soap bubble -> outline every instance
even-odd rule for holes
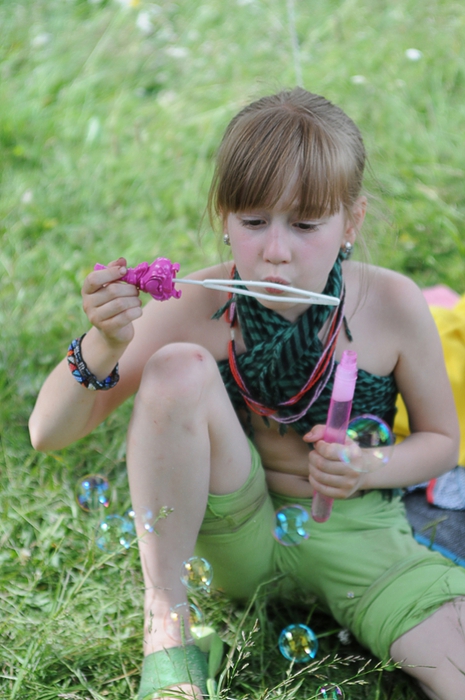
[[[364,414],[354,418],[348,423],[347,436],[362,449],[370,449],[370,458],[367,462],[367,472],[389,462],[395,441],[394,436],[388,424],[384,420],[374,415],[368,414]],[[341,457],[345,462],[350,464],[350,446],[342,450]]]
[[[79,506],[86,512],[98,511],[101,506],[108,507],[109,503],[109,483],[107,478],[98,474],[88,474],[78,481],[75,491],[76,499]]]
[[[128,550],[135,535],[135,530],[133,522],[130,518],[123,517],[118,515],[108,515],[99,525],[97,530],[96,541],[97,546],[103,551],[109,553],[117,552],[123,548]]]
[[[309,538],[310,534],[310,526],[311,520],[308,512],[304,507],[295,504],[293,505],[287,505],[282,507],[277,510],[275,515],[276,519],[273,531],[273,535],[278,542],[286,546],[293,546],[298,545]]]
[[[155,526],[158,520],[167,518],[169,514],[173,512],[173,508],[165,506],[162,506],[156,516],[153,513],[149,508],[141,506],[136,510],[132,507],[126,511],[125,516],[131,518],[134,522],[136,519],[146,532],[150,533],[157,532]]]
[[[151,533],[155,531],[154,523],[157,521],[150,509],[146,507],[142,507],[137,510],[132,510],[133,515],[131,517],[139,522],[143,527],[146,532]]]
[[[315,634],[307,625],[300,624],[292,624],[281,631],[279,639],[279,649],[282,655],[290,661],[301,663],[307,662],[315,657],[318,649],[318,642]]]
[[[155,530],[154,526],[155,518],[152,512],[148,509],[144,509],[140,516],[139,516],[143,524],[144,529],[149,533],[153,533]]]
[[[191,642],[194,638],[194,633],[195,629],[204,626],[204,621],[203,614],[195,604],[181,603],[171,608],[165,619],[165,631],[171,639],[177,642]]]
[[[384,464],[388,461],[391,455],[394,442],[394,436],[388,424],[378,417],[370,414],[365,414],[352,419],[349,423],[347,432],[348,436],[362,448],[371,448],[373,455]]]
[[[318,689],[317,693],[317,697],[322,700],[344,700],[344,694],[342,689],[337,686],[331,686],[325,685],[327,686],[322,686]]]
[[[208,590],[213,577],[213,570],[211,564],[203,558],[194,556],[185,561],[182,566],[181,581],[188,589],[195,590]]]

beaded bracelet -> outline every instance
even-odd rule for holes
[[[68,365],[71,372],[74,377],[81,385],[90,390],[107,390],[112,388],[119,382],[118,363],[109,376],[102,381],[98,380],[96,376],[91,373],[82,357],[81,350],[81,343],[86,334],[84,334],[79,338],[74,339],[70,344],[68,349],[67,358]]]

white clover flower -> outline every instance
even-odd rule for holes
[[[85,139],[87,143],[91,143],[95,141],[100,132],[101,128],[100,121],[95,115],[89,119],[87,128],[86,139]]]
[[[19,550],[18,555],[19,560],[21,564],[24,564],[30,559],[31,555],[31,550],[27,548],[23,548]]]
[[[169,56],[173,58],[177,58],[181,59],[186,58],[189,54],[189,50],[185,47],[172,46],[166,48],[165,53]]]
[[[34,48],[40,48],[44,46],[49,43],[52,38],[52,35],[48,33],[44,32],[37,35],[31,40],[31,46]]]
[[[136,26],[141,32],[147,36],[151,35],[155,30],[155,25],[154,20],[161,12],[161,8],[157,5],[151,5],[148,10],[144,10],[139,12],[136,19]]]
[[[33,194],[32,190],[28,189],[23,194],[21,198],[21,202],[24,204],[30,204],[33,200]]]
[[[352,75],[350,79],[353,84],[363,84],[367,82],[367,80],[365,76],[361,75]]]
[[[423,53],[419,50],[415,48],[410,48],[405,51],[405,54],[406,58],[412,61],[417,61],[421,59],[423,55]]]
[[[139,30],[145,35],[149,35],[153,33],[154,29],[154,25],[152,21],[152,17],[150,12],[146,11],[142,11],[138,13],[136,20],[136,25]]]
[[[351,640],[351,636],[349,630],[347,629],[343,629],[338,632],[338,638],[341,643],[345,645],[349,644]]]
[[[164,90],[159,93],[157,100],[159,104],[164,107],[168,107],[172,105],[175,100],[176,100],[177,96],[175,92],[170,90]]]

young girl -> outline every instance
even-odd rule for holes
[[[209,203],[211,216],[219,221],[234,261],[194,273],[192,279],[232,278],[282,284],[339,297],[339,307],[291,302],[270,287],[261,300],[195,286],[183,287],[181,299],[148,303],[143,311],[136,287],[118,281],[127,273],[124,257],[88,275],[83,286],[83,305],[92,327],[78,345],[82,358],[77,382],[64,359],[45,382],[30,420],[31,443],[39,450],[57,450],[88,434],[128,397],[137,392],[127,440],[127,462],[145,585],[144,662],[139,700],[166,696],[168,688],[181,689],[191,698],[205,691],[205,661],[198,647],[169,637],[163,623],[171,607],[186,602],[186,590],[180,580],[181,565],[195,553],[212,563],[215,585],[237,600],[250,597],[259,583],[284,572],[281,594],[313,593],[358,640],[380,658],[392,657],[417,679],[428,697],[455,700],[465,699],[465,571],[414,541],[397,489],[433,478],[456,465],[459,434],[454,405],[435,326],[419,288],[401,274],[347,260],[365,217],[366,199],[360,194],[366,153],[357,127],[341,110],[322,97],[298,88],[252,102],[232,120],[221,143]],[[334,364],[346,349],[355,350],[359,369],[352,414],[373,413],[392,423],[397,392],[403,394],[412,434],[394,449],[390,461],[379,470],[367,471],[363,451],[351,447],[349,463],[341,459],[341,447],[322,440],[334,375]],[[271,536],[277,507],[296,502],[310,511],[313,492],[335,499],[331,517],[324,523],[312,522],[311,537],[297,547],[284,547]],[[157,513],[162,506],[174,510],[157,524],[158,535],[144,529],[143,511]],[[228,357],[231,329],[235,337]]]

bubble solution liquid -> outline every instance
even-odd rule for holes
[[[323,440],[329,443],[345,444],[347,431],[357,376],[357,354],[353,351],[344,351],[336,372]],[[312,518],[317,522],[325,522],[330,516],[334,499],[315,491],[313,495],[312,506]]]

